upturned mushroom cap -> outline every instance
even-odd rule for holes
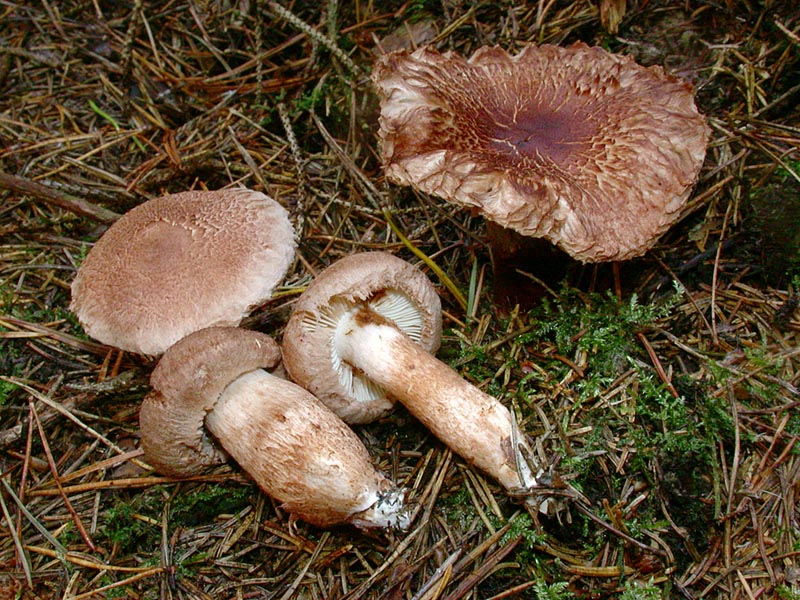
[[[476,210],[499,224],[529,236],[544,237],[584,262],[627,259],[644,253],[681,214],[703,162],[710,131],[695,106],[691,86],[656,66],[644,68],[628,57],[578,43],[567,48],[548,45],[528,46],[514,56],[497,47],[482,47],[469,59],[427,48],[386,54],[377,61],[372,76],[381,98],[380,145],[387,178]]]
[[[263,193],[242,189],[227,189],[210,192],[193,191],[159,197],[132,209],[111,226],[90,251],[73,281],[71,307],[88,334],[104,343],[135,353],[157,355],[189,333],[212,325],[237,325],[252,307],[268,299],[290,265],[295,247],[293,229],[285,209]]]
[[[149,463],[160,472],[168,475],[183,476],[199,473],[211,466],[224,462],[228,456],[206,433],[205,418],[214,408],[224,389],[239,376],[257,369],[270,369],[279,364],[281,357],[280,348],[270,336],[242,329],[212,327],[195,332],[170,347],[151,374],[151,391],[144,400],[140,412],[141,444]]]
[[[404,492],[375,470],[367,451],[356,435],[330,410],[304,389],[263,370],[276,364],[281,356],[277,345],[266,335],[238,328],[214,327],[195,332],[170,347],[162,357],[151,378],[154,391],[145,398],[140,412],[141,440],[146,459],[161,472],[180,476],[194,474],[226,458],[226,452],[250,475],[267,494],[281,502],[281,506],[295,517],[322,527],[345,522],[362,527],[408,526],[408,516],[403,507]]]
[[[381,389],[341,360],[333,343],[337,318],[355,308],[368,307],[394,323],[406,334],[428,352],[433,353],[438,349],[441,338],[441,302],[432,283],[418,268],[386,252],[368,252],[351,255],[341,259],[319,274],[299,299],[285,329],[282,346],[285,366],[290,378],[310,391],[347,423],[368,423],[390,412],[395,402]]]

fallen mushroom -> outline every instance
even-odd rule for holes
[[[314,279],[298,301],[286,327],[282,344],[285,366],[290,378],[311,391],[345,419],[363,414],[352,408],[352,403],[365,400],[366,394],[386,402],[399,401],[437,437],[468,462],[489,474],[511,492],[530,492],[538,483],[528,463],[532,451],[517,430],[510,411],[496,399],[467,382],[415,340],[435,338],[437,348],[440,331],[439,300],[431,283],[420,271],[398,258],[382,251],[348,256],[336,262]],[[424,309],[425,318],[412,316],[421,297],[430,302]],[[431,334],[420,328],[427,319],[435,329]],[[385,304],[391,304],[392,310],[385,310]],[[407,300],[412,292],[415,300]]]
[[[161,358],[151,377],[152,391],[143,402],[140,413],[141,443],[147,461],[159,471],[167,475],[187,476],[224,461],[227,453],[252,477],[265,493],[278,500],[292,516],[321,527],[347,522],[362,528],[408,526],[408,517],[403,507],[404,492],[376,471],[365,448],[356,435],[331,411],[304,389],[265,370],[276,366],[280,360],[280,349],[270,336],[239,328],[213,327],[192,333],[169,348]]]
[[[286,210],[274,200],[259,192],[243,189],[226,189],[214,191],[192,191],[164,196],[143,203],[124,215],[110,227],[89,252],[73,281],[71,308],[89,335],[102,342],[127,351],[158,356],[175,342],[191,332],[213,325],[237,326],[251,308],[267,300],[288,269],[294,254],[294,233]]]
[[[424,273],[412,265],[388,253],[369,252],[350,255],[331,265],[310,286],[297,303],[284,335],[284,365],[291,379],[298,381],[346,422],[352,424],[370,423],[392,411],[395,401],[358,369],[342,362],[331,337],[342,316],[350,312],[353,306],[363,306],[391,321],[426,352],[435,353],[441,341],[441,303],[434,287]]]
[[[372,73],[381,101],[379,142],[388,179],[475,209],[494,222],[527,236],[544,237],[583,262],[622,260],[643,254],[681,216],[704,159],[710,129],[696,109],[691,86],[657,66],[646,68],[626,57],[580,43],[567,47],[529,45],[514,56],[497,47],[482,47],[468,59],[451,52],[442,54],[430,48],[389,53],[378,59]]]

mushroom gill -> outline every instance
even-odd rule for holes
[[[549,45],[528,46],[514,56],[497,47],[480,48],[470,59],[428,48],[387,54],[378,59],[372,74],[381,98],[379,142],[388,179],[478,210],[488,218],[523,235],[547,238],[577,259],[587,262],[625,259],[644,253],[679,216],[704,160],[709,130],[695,106],[691,86],[658,67],[644,68],[628,58],[580,43],[566,48]]]

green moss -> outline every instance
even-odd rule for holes
[[[535,564],[539,562],[538,558],[535,553],[536,546],[541,544],[545,541],[546,537],[542,532],[538,530],[529,514],[525,513],[519,513],[510,523],[510,528],[501,539],[501,545],[520,537],[522,538],[520,544],[517,548],[517,559],[526,565]]]
[[[775,589],[776,597],[782,600],[800,600],[800,587],[794,585],[790,586],[785,584],[781,584]]]
[[[204,485],[174,498],[171,517],[174,524],[180,526],[194,526],[213,521],[219,514],[230,514],[238,512],[247,506],[250,501],[251,489],[246,487],[225,487],[217,485]]]
[[[657,374],[637,334],[652,336],[652,328],[669,315],[679,295],[674,295],[659,302],[642,303],[636,295],[622,301],[610,294],[586,294],[563,288],[557,301],[551,301],[530,315],[532,330],[519,341],[536,351],[547,346],[549,357],[556,354],[571,360],[580,355],[582,374],[576,378],[573,367],[558,359],[536,359],[536,368],[520,380],[518,395],[521,407],[542,386],[561,389],[560,398],[568,398],[557,415],[565,432],[578,425],[591,428],[580,436],[563,439],[558,470],[581,493],[597,504],[592,509],[602,514],[601,501],[624,507],[623,493],[635,480],[648,482],[652,492],[629,514],[616,515],[634,538],[645,539],[648,531],[669,531],[661,506],[663,501],[675,523],[689,531],[694,546],[705,545],[715,512],[708,500],[714,493],[717,440],[732,440],[733,426],[726,404],[708,394],[693,381],[682,381],[677,376],[670,387]],[[608,538],[580,516],[561,539],[580,545],[585,552],[602,547]],[[624,390],[609,401],[602,399],[613,386],[624,384]],[[629,592],[646,595],[648,591],[637,588]],[[618,465],[614,457],[625,459]]]
[[[12,392],[19,388],[15,384],[5,381],[0,381],[0,407],[6,404]]]
[[[160,528],[147,521],[151,519],[157,522],[160,517],[160,511],[156,505],[155,493],[138,495],[128,500],[119,499],[106,511],[102,514],[99,524],[99,541],[113,543],[122,554],[134,553],[143,551],[150,552],[158,548],[160,537]]]
[[[563,288],[559,295],[560,302],[545,300],[540,310],[531,313],[530,317],[535,327],[531,332],[521,337],[521,343],[553,342],[559,355],[569,357],[583,350],[587,355],[587,368],[575,387],[580,399],[587,399],[600,393],[629,366],[628,357],[637,352],[636,334],[668,314],[676,299],[676,295],[659,304],[641,304],[636,294],[626,301],[619,300],[612,294],[583,294],[573,289]],[[554,360],[541,366],[556,379],[561,379],[570,368],[562,362]]]
[[[564,581],[549,583],[544,580],[538,580],[531,589],[535,595],[536,600],[571,600],[576,598],[575,594],[570,590],[568,582]]]
[[[665,597],[660,589],[651,581],[644,583],[639,582],[635,580],[627,580],[624,585],[623,590],[619,597],[619,600],[661,600]]]
[[[448,522],[458,524],[462,529],[466,531],[474,520],[478,518],[477,513],[469,496],[469,491],[463,486],[458,492],[452,493],[440,500],[443,506],[444,512],[447,517]]]

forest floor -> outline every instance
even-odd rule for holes
[[[45,0],[31,4],[9,0],[0,9],[0,599],[105,598],[394,598],[399,599],[800,598],[800,394],[800,16],[790,2],[745,0],[635,1],[543,0],[526,4],[470,1],[270,3],[265,0],[110,1]],[[116,215],[165,192],[243,186],[265,191],[289,210],[299,233],[298,257],[282,286],[242,324],[280,337],[295,300],[315,274],[343,255],[385,249],[424,268],[442,294],[445,333],[439,357],[512,409],[548,464],[553,480],[578,491],[557,516],[532,514],[434,438],[402,408],[376,423],[355,428],[379,468],[407,489],[414,517],[409,530],[366,533],[346,526],[325,530],[294,522],[233,463],[183,481],[150,470],[138,446],[138,411],[155,360],[114,350],[88,338],[69,309],[71,280],[89,249]],[[585,265],[551,253],[556,272],[521,268],[512,274],[539,289],[522,309],[500,305],[483,219],[450,203],[385,181],[378,152],[378,99],[368,73],[380,51],[423,44],[469,56],[480,46],[497,45],[515,53],[528,43],[570,44],[578,40],[632,56],[642,65],[658,65],[691,83],[712,133],[706,159],[684,217],[643,257],[617,264]],[[454,284],[449,289],[419,257],[437,265]]]

